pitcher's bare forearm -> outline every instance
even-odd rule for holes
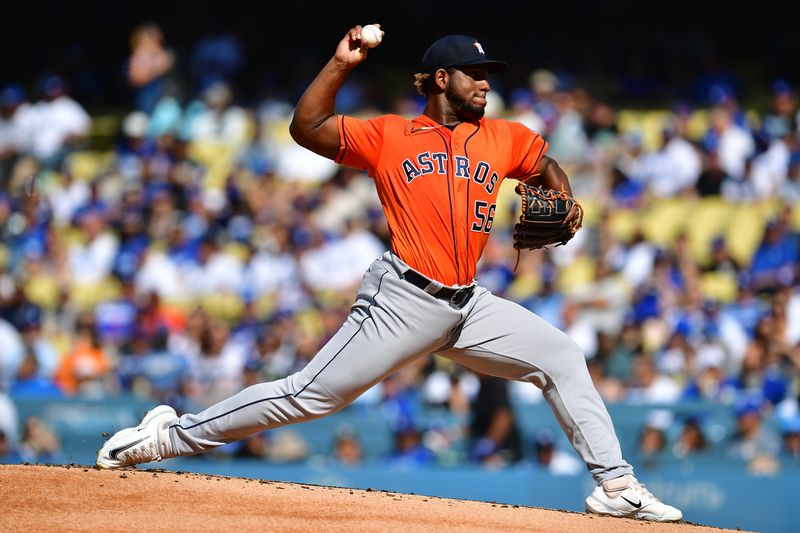
[[[541,161],[538,168],[539,173],[524,182],[530,185],[541,186],[558,191],[565,191],[572,197],[572,192],[568,177],[564,170],[560,166],[557,161],[545,155]],[[568,225],[576,225],[575,231],[579,228],[582,220],[582,211],[576,203],[572,208],[565,218],[564,223]]]
[[[569,181],[568,176],[555,160],[545,155],[539,164],[538,173],[531,178],[525,181],[529,185],[540,185],[553,190],[559,191],[563,190],[572,195],[571,187]]]
[[[334,160],[339,150],[340,142],[338,128],[335,112],[335,97],[351,70],[367,58],[367,44],[361,41],[361,26],[357,25],[349,30],[339,43],[334,55],[312,82],[298,102],[290,128],[290,134],[298,144],[318,154]]]
[[[353,67],[343,64],[334,57],[325,66],[303,94],[298,103],[290,128],[290,134],[298,144],[318,154],[331,159],[335,158],[339,148],[339,135],[336,122],[335,107],[335,99],[338,92]]]

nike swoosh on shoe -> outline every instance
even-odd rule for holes
[[[636,508],[639,509],[643,506],[642,505],[641,501],[637,502],[634,502],[630,500],[623,496],[619,496],[631,505]]]
[[[127,445],[110,451],[109,455],[112,460],[117,460],[118,454],[137,445],[142,442],[147,438],[145,437]]]

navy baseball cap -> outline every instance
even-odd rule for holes
[[[488,58],[481,43],[472,37],[463,35],[449,35],[439,39],[432,44],[425,53],[422,59],[421,66],[423,72],[431,73],[440,68],[446,68],[464,66],[474,66],[479,65],[486,68],[491,72],[496,72],[508,67],[505,62]]]
[[[0,107],[9,108],[14,106],[23,102],[25,98],[25,93],[23,88],[19,85],[15,84],[11,84],[4,88],[0,94]]]
[[[14,325],[20,330],[24,330],[41,327],[42,322],[42,309],[36,305],[26,302],[19,307],[19,308],[15,314],[14,319]]]

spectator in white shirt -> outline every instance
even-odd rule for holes
[[[715,137],[721,167],[728,175],[737,180],[742,180],[745,175],[747,161],[755,152],[755,143],[750,133],[734,123],[730,113],[726,108],[718,107],[712,110],[711,117],[711,129],[710,134]]]
[[[229,327],[224,321],[211,319],[200,340],[200,353],[195,357],[190,359],[189,366],[187,388],[187,396],[201,406],[208,406],[228,396],[241,388],[243,380],[243,375],[247,357],[247,347],[231,337]]]
[[[33,107],[25,101],[25,95],[23,90],[20,86],[11,84],[0,92],[0,187],[5,188],[5,184],[10,180],[14,168],[20,156],[28,151],[32,127]]]
[[[14,326],[0,317],[0,392],[9,389],[12,380],[25,355],[25,347],[23,343],[23,339],[20,334]]]
[[[183,281],[180,270],[175,260],[167,254],[155,247],[150,247],[146,253],[141,266],[136,270],[134,284],[137,294],[147,294],[151,292],[157,293],[161,297],[168,300],[182,300],[188,297],[184,288]]]
[[[551,474],[557,476],[575,476],[580,474],[584,469],[582,462],[572,453],[558,448],[555,436],[551,430],[547,429],[540,429],[536,434],[534,440],[534,447],[536,455],[536,462],[540,467],[545,469]]]
[[[91,207],[79,216],[79,226],[83,233],[84,242],[74,244],[69,248],[68,257],[69,271],[73,281],[80,284],[90,284],[102,281],[111,273],[119,244],[116,235],[108,231],[105,218],[105,213],[99,208]]]
[[[214,238],[210,237],[204,239],[199,248],[197,263],[185,263],[179,266],[188,294],[195,295],[228,294],[240,295],[243,288],[244,278],[244,267],[240,260],[223,249],[221,249]]]
[[[624,277],[633,287],[637,287],[649,280],[654,272],[656,261],[664,254],[650,241],[646,240],[641,231],[637,231],[630,245],[626,251],[622,260],[621,271]]]
[[[766,151],[754,157],[750,168],[749,177],[752,184],[754,194],[758,198],[771,198],[779,196],[788,178],[789,169],[792,152],[797,149],[797,142],[795,134],[791,129],[791,125],[787,122],[775,120],[766,129],[770,136],[770,142]]]
[[[668,376],[658,374],[651,358],[643,354],[636,357],[633,364],[633,378],[634,384],[629,392],[627,400],[632,403],[655,404],[669,404],[676,403],[681,397],[681,389],[677,382]]]
[[[544,133],[546,126],[544,119],[537,113],[535,107],[536,101],[532,93],[526,88],[519,88],[512,91],[510,95],[510,119],[515,121],[520,122],[530,129],[537,132]]]
[[[645,156],[642,162],[641,171],[647,182],[650,193],[657,197],[671,197],[693,188],[702,171],[702,162],[699,152],[692,143],[682,136],[676,119],[672,118],[668,120],[662,131],[663,144],[658,152]]]
[[[339,289],[349,289],[358,284],[363,276],[363,273],[375,259],[383,253],[384,247],[380,240],[373,234],[365,229],[361,223],[351,220],[348,224],[347,233],[340,239],[327,242],[317,249],[312,249],[304,253],[301,259],[301,269],[305,280],[314,290]]]
[[[257,297],[267,294],[277,294],[299,290],[301,286],[297,260],[291,252],[288,232],[284,227],[275,226],[270,233],[273,241],[257,250],[253,249],[244,272],[244,289],[251,292]]]
[[[65,82],[60,77],[52,76],[45,81],[44,92],[45,99],[36,104],[36,125],[34,134],[32,138],[32,154],[44,164],[51,167],[59,167],[68,149],[75,143],[87,137],[90,132],[91,124],[91,119],[82,106],[68,95]]]
[[[195,118],[191,128],[191,138],[196,141],[210,142],[224,144],[236,148],[243,148],[248,141],[248,118],[247,111],[233,103],[233,94],[229,86],[221,81],[210,86],[203,94],[205,109]]]
[[[312,215],[314,221],[319,227],[338,232],[343,231],[349,220],[353,218],[367,217],[370,209],[379,208],[380,202],[373,182],[365,173],[349,168],[342,168],[333,179],[324,183],[320,187],[321,202]]]
[[[597,332],[591,323],[586,320],[583,316],[581,307],[579,303],[573,300],[570,300],[566,302],[562,311],[563,319],[563,325],[562,329],[574,340],[578,343],[586,359],[590,359],[594,358],[597,352],[598,341],[597,340]]]
[[[63,172],[60,182],[53,184],[47,191],[47,195],[49,202],[52,207],[53,215],[56,225],[61,227],[68,226],[72,221],[73,217],[79,208],[87,204],[91,197],[91,190],[89,184],[83,180],[76,180],[70,172]]]
[[[11,444],[16,444],[18,431],[18,421],[19,423],[18,413],[15,405],[11,400],[4,392],[0,391],[0,430]]]

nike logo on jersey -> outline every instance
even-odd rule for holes
[[[623,499],[631,505],[636,508],[639,509],[642,507],[641,500],[638,502],[634,502],[628,499],[623,496],[621,496],[622,498]]]
[[[118,454],[131,448],[135,446],[144,441],[147,438],[145,437],[127,445],[110,451],[109,455],[112,460],[117,460]]]

